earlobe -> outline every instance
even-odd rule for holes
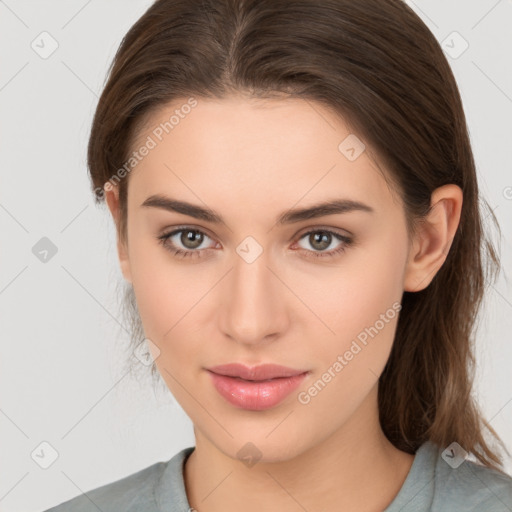
[[[426,289],[446,260],[459,224],[461,214],[463,198],[462,190],[457,185],[449,184],[438,188],[432,193],[431,202],[431,210],[422,224],[411,246],[404,279],[404,291],[416,292]]]
[[[117,239],[117,250],[121,271],[124,277],[128,282],[132,283],[130,264],[128,254],[128,250],[125,243],[120,235],[120,225],[119,190],[117,186],[105,188],[105,199],[114,221],[116,227]]]

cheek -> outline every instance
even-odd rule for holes
[[[402,283],[403,272],[406,258],[406,246],[397,238],[397,244],[386,244],[383,238],[358,249],[342,263],[345,267],[331,273],[332,277],[322,294],[317,294],[312,309],[320,312],[321,319],[332,331],[325,336],[317,337],[319,342],[315,351],[321,367],[330,368],[339,355],[343,357],[345,379],[357,380],[362,373],[371,375],[368,368],[378,375],[388,358],[393,342],[400,309],[400,304],[403,292]]]
[[[202,294],[194,289],[193,281],[184,278],[176,266],[169,264],[165,266],[149,265],[140,267],[140,272],[136,270],[133,279],[133,286],[139,312],[144,329],[145,336],[151,340],[158,348],[158,352],[152,355],[159,373],[179,403],[187,403],[187,397],[182,388],[183,384],[187,389],[192,386],[186,383],[188,378],[192,376],[190,369],[196,370],[198,365],[198,355],[204,349],[198,345],[199,339],[191,335],[197,327],[194,323],[194,308],[200,307],[199,300]],[[147,253],[142,257],[147,259]]]
[[[208,291],[212,289],[219,278],[220,271],[207,270],[205,266],[184,263],[174,259],[157,241],[149,240],[143,243],[133,244],[130,248],[130,263],[133,286],[139,312],[146,336],[159,348],[160,352],[155,362],[165,380],[167,375],[162,369],[167,368],[172,374],[184,367],[197,367],[198,355],[205,349],[198,344],[204,343],[205,336],[194,336],[198,329],[198,318],[205,314],[205,309],[208,305]]]
[[[131,235],[132,242],[129,247],[130,267],[133,285],[139,311],[145,327],[157,337],[162,337],[184,315],[194,299],[197,301],[200,296],[199,286],[196,280],[190,278],[190,271],[184,271],[186,265],[179,265],[173,257],[145,227],[134,226]]]
[[[333,336],[344,340],[351,339],[379,320],[382,315],[392,316],[401,300],[403,291],[403,275],[406,256],[406,247],[399,241],[395,244],[387,244],[383,241],[378,240],[355,249],[342,260],[338,268],[330,269],[324,280],[320,279],[314,293],[303,288],[301,294],[312,299],[311,307],[334,332]],[[309,281],[307,287],[312,286]]]

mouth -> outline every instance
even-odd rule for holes
[[[262,381],[296,376],[306,372],[308,370],[299,370],[275,364],[262,364],[254,367],[250,367],[240,363],[229,363],[208,368],[209,371],[221,375],[232,377],[237,377],[244,380],[251,381]]]
[[[282,402],[292,391],[296,389],[310,372],[309,370],[300,370],[272,364],[264,364],[252,368],[238,363],[232,363],[213,367],[206,369],[211,377],[213,385],[219,394],[232,405],[238,408],[255,411],[259,411],[271,408]]]

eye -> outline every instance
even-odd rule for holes
[[[300,239],[301,240],[307,237],[307,242],[313,247],[313,251],[309,250],[306,250],[307,257],[319,258],[332,258],[342,253],[353,243],[352,239],[348,237],[327,229],[318,229],[309,231],[301,236]],[[340,242],[337,248],[327,251],[323,251],[327,248],[336,240]]]
[[[172,231],[161,235],[157,237],[158,241],[169,251],[175,256],[179,258],[192,257],[203,257],[205,251],[209,251],[212,247],[201,247],[204,243],[206,238],[212,240],[207,234],[200,230],[189,226],[183,226]],[[352,239],[331,230],[325,229],[315,229],[303,234],[299,239],[300,241],[308,236],[307,241],[313,248],[313,250],[303,249],[307,257],[320,258],[332,258],[342,253],[353,243]],[[337,248],[325,251],[336,240],[340,242]]]
[[[163,246],[177,257],[182,258],[191,256],[196,257],[201,257],[201,252],[209,248],[200,248],[206,238],[211,238],[202,231],[191,227],[182,227],[157,237],[159,241]],[[184,250],[180,248],[184,246]]]

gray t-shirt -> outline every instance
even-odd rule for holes
[[[413,463],[401,489],[393,501],[383,512],[512,512],[512,478],[466,459],[456,469],[441,457],[442,450],[428,440],[417,450]],[[44,512],[188,512],[191,508],[188,502],[184,484],[183,469],[185,460],[193,451],[195,447],[187,447],[165,462],[159,462],[121,479],[89,491]]]

